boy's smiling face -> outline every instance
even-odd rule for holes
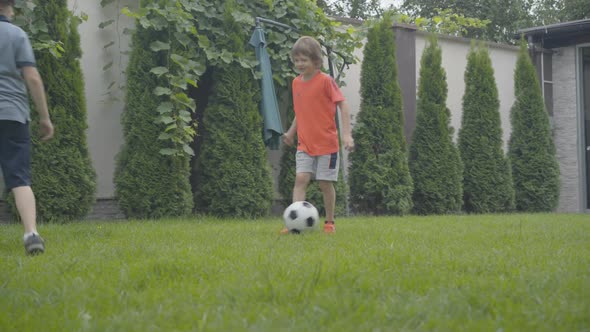
[[[306,77],[308,77],[314,74],[318,68],[316,66],[313,62],[310,57],[303,55],[299,54],[293,56],[293,61],[296,71]]]

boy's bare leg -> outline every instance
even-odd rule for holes
[[[292,201],[294,202],[299,201],[304,201],[306,198],[306,191],[309,184],[311,180],[311,173],[296,173],[295,181],[294,185]]]
[[[37,232],[36,227],[36,206],[35,197],[32,190],[30,186],[22,186],[11,189],[15,198],[16,206],[22,221],[24,228],[26,234],[33,232]]]
[[[335,215],[335,207],[336,195],[334,186],[332,181],[325,181],[321,180],[317,182],[323,194],[324,203],[326,215],[326,221],[334,221]]]

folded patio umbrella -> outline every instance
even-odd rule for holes
[[[260,111],[263,118],[263,138],[266,146],[273,150],[277,150],[280,144],[280,138],[284,133],[281,121],[273,80],[272,71],[270,60],[266,47],[266,43],[264,31],[261,27],[256,27],[252,36],[249,42],[255,49],[257,59],[259,62],[259,69],[262,74],[261,85],[262,98],[260,107]]]

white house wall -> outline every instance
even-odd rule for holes
[[[442,65],[446,73],[447,78],[448,90],[447,105],[451,112],[451,124],[455,131],[455,138],[457,138],[458,132],[461,126],[462,114],[462,100],[465,90],[465,86],[464,77],[468,53],[471,47],[470,41],[462,38],[446,38],[441,36],[438,41],[442,51]],[[518,48],[506,45],[492,43],[487,45],[490,55],[497,87],[500,104],[499,112],[500,112],[503,134],[504,148],[506,149],[507,143],[511,133],[510,114],[510,109],[515,101],[514,92],[514,73],[518,52]],[[417,84],[419,84],[419,77],[421,56],[428,42],[428,35],[418,33],[416,40],[416,66],[417,70],[416,75],[418,79]]]
[[[120,0],[119,10],[113,5],[102,8],[99,1],[80,1],[70,0],[69,5],[78,13],[83,12],[88,15],[88,20],[80,25],[81,47],[83,51],[81,64],[84,75],[88,118],[88,145],[90,153],[97,176],[97,198],[114,198],[114,189],[113,178],[115,167],[115,158],[121,147],[123,140],[122,128],[120,119],[124,108],[125,90],[124,92],[125,78],[123,72],[127,67],[128,57],[125,53],[130,50],[130,35],[123,34],[124,28],[133,28],[133,21],[122,14],[117,22],[103,29],[98,28],[99,24],[116,16],[125,5],[134,8],[138,0]],[[112,41],[116,43],[105,50],[104,46]],[[112,67],[105,70],[102,68],[112,62]],[[111,89],[107,89],[112,82],[116,82]]]

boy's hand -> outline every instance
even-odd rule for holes
[[[351,135],[346,135],[343,139],[344,148],[349,151],[353,151],[354,149],[354,141]]]
[[[287,133],[286,132],[283,136],[283,141],[286,145],[291,146],[295,145],[294,144],[294,135]]]
[[[40,121],[39,129],[39,133],[42,141],[46,141],[52,138],[54,133],[54,128],[52,123],[50,119],[44,119]]]

